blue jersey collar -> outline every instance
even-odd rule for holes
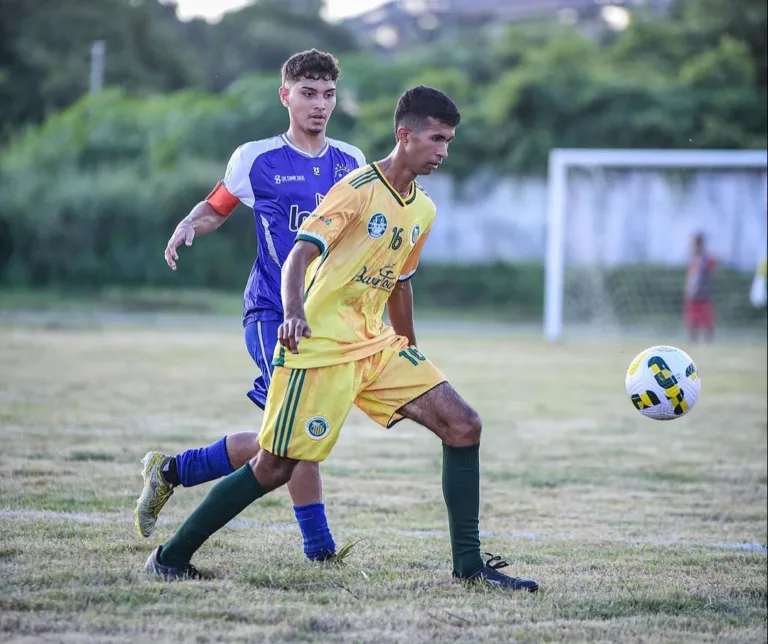
[[[293,150],[298,153],[305,157],[310,158],[319,158],[325,155],[329,148],[329,143],[327,137],[323,147],[317,154],[313,155],[309,154],[301,149],[292,142],[287,133],[283,133],[281,137],[284,143]]]

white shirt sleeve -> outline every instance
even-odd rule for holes
[[[232,155],[228,163],[224,178],[222,183],[229,193],[236,197],[245,205],[249,207],[253,207],[254,201],[254,196],[252,187],[250,181],[250,174],[255,158],[247,154],[247,146],[250,144],[244,144],[237,148]]]
[[[346,154],[354,158],[357,164],[357,168],[363,168],[366,164],[366,159],[363,153],[359,148],[340,140],[333,139],[329,139],[329,143]]]
[[[245,205],[252,208],[255,200],[250,174],[258,157],[283,145],[279,137],[249,142],[242,145],[235,150],[230,159],[222,182],[225,188]]]

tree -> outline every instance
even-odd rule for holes
[[[764,0],[678,0],[673,7],[673,16],[685,25],[698,39],[699,49],[716,47],[723,36],[728,36],[735,40],[746,44],[755,63],[755,76],[753,81],[760,89],[765,90],[768,79],[768,45],[766,39],[766,30],[768,26],[768,10]]]
[[[355,43],[350,33],[343,27],[325,22],[320,15],[321,4],[317,3],[311,4],[300,10],[291,3],[278,0],[264,0],[246,6],[239,11],[228,13],[216,24],[207,26],[208,33],[202,42],[199,37],[203,30],[199,24],[189,25],[189,33],[196,32],[199,38],[193,42],[190,36],[188,41],[197,54],[199,63],[205,71],[206,83],[210,91],[221,91],[242,76],[261,72],[277,74],[285,60],[294,53],[313,47],[340,55],[355,49]]]
[[[0,48],[0,94],[5,100],[0,101],[0,120],[4,125],[5,137],[12,133],[23,123],[34,123],[72,104],[88,91],[91,44],[97,40],[105,40],[107,48],[105,84],[136,93],[169,92],[200,83],[200,79],[189,53],[181,46],[180,35],[168,23],[168,12],[174,9],[153,0],[68,0],[64,3],[53,0],[0,0],[0,26],[2,33]]]

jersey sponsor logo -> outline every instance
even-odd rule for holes
[[[301,210],[299,206],[295,204],[290,206],[289,215],[289,230],[293,232],[297,232],[304,221],[313,214],[311,211]],[[319,206],[325,196],[316,192],[315,197],[316,206]],[[331,222],[326,218],[322,218],[322,221],[327,224]]]
[[[339,163],[335,165],[334,170],[334,181],[337,182],[347,175],[351,170],[348,165]]]
[[[411,229],[409,238],[411,247],[414,246],[420,235],[420,227],[418,223],[414,223]]]
[[[310,418],[305,425],[305,431],[308,437],[313,440],[320,440],[326,437],[330,431],[330,423],[324,418],[319,416],[315,416]]]
[[[274,181],[277,186],[283,183],[296,182],[304,182],[306,178],[302,175],[274,175]]]
[[[315,219],[321,222],[327,226],[331,224],[331,220],[329,218],[320,216],[317,214],[313,212],[307,217],[310,219]]]
[[[363,266],[354,279],[354,281],[376,289],[388,292],[393,290],[397,281],[397,275],[394,269],[394,264],[389,264],[377,270],[369,271],[368,266]]]
[[[388,226],[388,222],[386,216],[381,213],[377,213],[372,215],[368,222],[367,229],[369,236],[374,239],[378,239],[384,235]]]

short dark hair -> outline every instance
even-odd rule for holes
[[[293,55],[283,64],[281,71],[282,81],[297,81],[304,78],[314,80],[336,81],[340,75],[339,61],[331,54],[313,48]]]
[[[434,88],[425,86],[418,86],[405,91],[398,101],[394,117],[395,130],[402,126],[414,130],[424,127],[430,117],[451,127],[455,127],[460,123],[461,115],[455,103],[444,93]]]

